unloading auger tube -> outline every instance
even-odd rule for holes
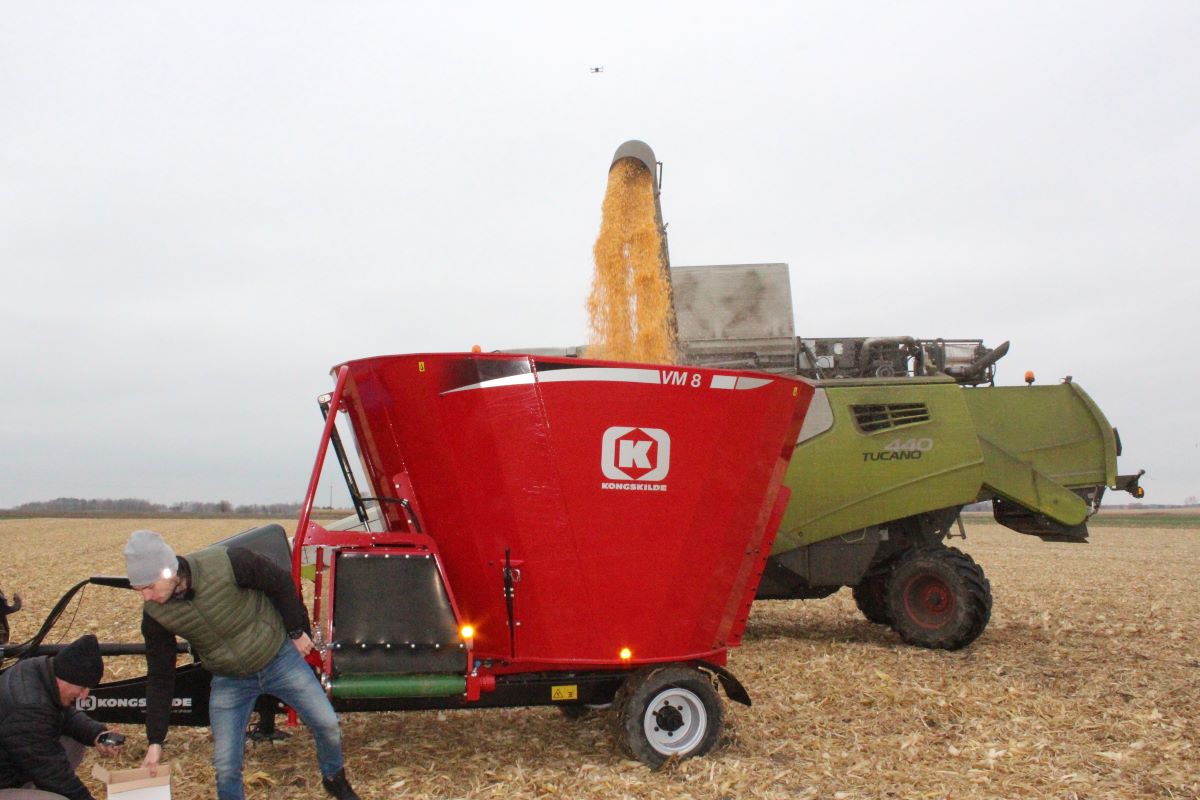
[[[670,318],[669,323],[672,341],[676,340],[678,335],[674,300],[670,277],[670,262],[667,233],[663,218],[660,199],[662,171],[662,162],[657,160],[651,146],[640,140],[628,140],[617,148],[610,163],[609,172],[620,161],[630,159],[638,163],[649,173],[652,182],[655,213],[655,224],[659,233],[661,245],[661,265],[664,273],[667,290],[670,295],[668,306]]]

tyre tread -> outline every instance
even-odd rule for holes
[[[981,567],[966,553],[956,548],[937,545],[915,547],[902,554],[895,564],[886,592],[886,601],[892,621],[891,625],[906,643],[934,649],[957,650],[969,645],[981,635],[989,622],[992,606],[992,596],[990,584]],[[931,559],[949,569],[962,586],[963,596],[956,595],[956,602],[964,604],[967,609],[963,624],[941,633],[928,631],[915,625],[908,625],[904,613],[898,613],[902,607],[898,600],[900,585],[914,563],[924,559]]]

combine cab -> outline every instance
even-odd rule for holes
[[[794,335],[786,264],[680,267],[672,270],[682,360],[687,363],[809,377],[817,389],[786,479],[794,492],[757,597],[762,598],[818,598],[852,585],[858,606],[870,621],[893,626],[907,643],[955,650],[981,634],[991,613],[990,587],[978,564],[944,542],[962,530],[958,512],[966,505],[990,500],[996,520],[1013,530],[1051,541],[1087,541],[1086,522],[1109,487],[1142,497],[1137,475],[1116,474],[1120,444],[1115,430],[1083,389],[1069,380],[1054,386],[994,387],[995,363],[1009,350],[1007,342],[992,350],[979,341],[891,337],[811,339]]]

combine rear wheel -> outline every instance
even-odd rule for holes
[[[619,743],[625,753],[654,768],[661,766],[669,759],[680,759],[703,755],[711,749],[719,738],[723,722],[723,706],[719,695],[710,678],[698,669],[677,665],[648,669],[631,677],[622,688],[615,703]]]
[[[887,580],[888,576],[886,572],[868,574],[853,589],[853,597],[858,608],[865,618],[872,623],[883,625],[891,625],[891,620],[888,614],[886,600]]]
[[[896,563],[887,585],[886,608],[893,628],[905,642],[922,647],[952,650],[960,649],[974,641],[984,630],[990,617],[992,601],[990,585],[981,568],[966,554],[957,549],[938,546],[914,548],[903,554]]]

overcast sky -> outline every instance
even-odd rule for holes
[[[315,397],[330,388],[330,365],[381,353],[574,345],[586,341],[585,304],[610,155],[625,139],[645,139],[665,164],[662,200],[673,264],[790,263],[797,332],[806,336],[914,335],[1012,340],[998,382],[1017,384],[1027,368],[1049,383],[1071,373],[1122,431],[1122,473],[1146,467],[1147,501],[1176,503],[1200,493],[1196,307],[1200,293],[1200,3],[1190,2],[782,3],[4,3],[0,42],[0,350],[2,363],[0,507],[61,496],[273,502],[301,499],[321,428]]]

